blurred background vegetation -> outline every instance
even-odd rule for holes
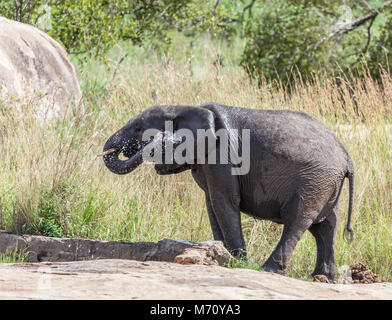
[[[100,0],[2,0],[0,4],[0,15],[35,26],[48,33],[63,44],[69,53],[77,55],[79,59],[86,60],[90,57],[104,57],[106,52],[116,44],[123,41],[140,46],[149,46],[161,52],[167,52],[178,33],[192,40],[206,33],[217,39],[230,45],[239,41],[244,43],[237,57],[239,62],[253,77],[262,75],[268,79],[292,80],[293,70],[298,71],[306,78],[314,73],[332,75],[337,75],[343,72],[353,72],[360,76],[367,70],[375,77],[379,77],[379,66],[389,71],[389,62],[392,52],[392,1],[374,0],[339,0],[335,1],[313,0],[290,0],[286,1],[270,0],[211,0],[207,1],[193,0],[120,0],[116,1]]]

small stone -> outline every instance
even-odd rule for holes
[[[177,263],[185,265],[194,264],[199,264],[205,259],[200,253],[196,252],[186,252],[183,254],[179,255],[174,259],[174,263]]]

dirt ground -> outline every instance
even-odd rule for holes
[[[0,264],[0,299],[179,299],[356,299],[392,299],[392,283],[356,284],[332,284],[304,281],[269,273],[244,269],[233,269],[216,266],[192,265],[184,265],[166,262],[143,262],[131,260],[110,259],[104,260],[65,262],[52,262],[9,264]]]

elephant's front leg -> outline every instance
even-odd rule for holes
[[[204,168],[204,172],[208,186],[209,204],[214,217],[210,218],[213,230],[214,228],[214,221],[216,221],[224,241],[226,248],[235,256],[240,257],[246,255],[245,248],[245,242],[242,234],[240,212],[240,192],[238,182],[235,176],[231,176],[231,167],[222,165],[208,165]]]
[[[206,203],[214,239],[219,240],[224,242],[226,248],[235,256],[246,256],[245,244],[241,228],[240,209],[240,194],[239,183],[236,176],[231,175],[231,165],[219,165],[207,164],[198,167],[197,169],[192,170],[192,174],[199,186],[205,191],[206,199]]]
[[[232,195],[223,194],[219,192],[215,192],[209,195],[215,217],[223,237],[226,248],[236,257],[241,257],[246,256],[246,250],[245,243],[241,227],[241,222],[239,206],[239,196],[233,199]]]
[[[226,246],[223,235],[218,223],[214,210],[212,206],[208,192],[205,193],[206,199],[206,205],[208,213],[210,223],[212,231],[214,238],[214,240],[218,241],[222,241]]]

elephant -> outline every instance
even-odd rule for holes
[[[108,169],[117,174],[126,174],[134,170],[144,161],[143,153],[149,146],[149,154],[153,156],[158,135],[164,143],[169,140],[163,123],[170,122],[174,133],[186,128],[194,135],[193,146],[205,151],[204,156],[215,154],[215,163],[207,162],[193,154],[185,162],[155,163],[155,170],[160,175],[175,174],[189,169],[197,184],[205,193],[207,211],[214,239],[222,241],[227,249],[236,257],[246,257],[246,249],[241,224],[240,211],[257,219],[269,220],[283,225],[283,230],[280,240],[270,256],[262,266],[264,271],[284,274],[296,245],[305,231],[309,230],[316,240],[317,254],[316,265],[312,275],[325,275],[331,282],[335,275],[334,249],[339,209],[339,200],[345,177],[349,182],[349,194],[348,217],[344,235],[349,234],[352,241],[351,219],[353,207],[354,181],[354,166],[350,155],[334,133],[326,126],[306,113],[290,110],[266,110],[227,106],[216,103],[209,103],[197,106],[188,106],[176,105],[150,107],[132,119],[106,141],[102,153],[104,162]],[[239,174],[233,173],[234,161],[221,161],[223,152],[227,145],[222,135],[218,136],[218,131],[226,130],[230,141],[235,141],[234,130],[248,130],[247,143],[249,147],[249,170]],[[152,127],[157,134],[149,139],[143,138],[143,132]],[[244,145],[245,140],[243,135],[234,143],[238,148]],[[209,130],[210,136],[197,136],[198,130]],[[216,143],[211,148],[207,142],[207,137]],[[122,153],[127,159],[123,160],[118,157]],[[162,149],[164,153],[167,146],[163,143]],[[179,141],[184,142],[183,136]]]

